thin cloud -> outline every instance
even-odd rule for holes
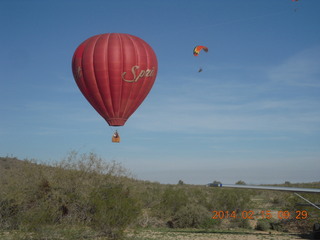
[[[269,72],[269,76],[271,80],[281,83],[295,86],[310,87],[320,87],[320,70],[319,66],[320,62],[320,46],[317,46],[298,53],[285,61],[281,65],[276,67]]]
[[[182,132],[186,131],[190,132],[201,131],[237,130],[258,131],[291,131],[295,132],[319,130],[320,112],[316,111],[317,107],[316,103],[310,100],[301,101],[295,100],[268,100],[264,99],[253,102],[225,103],[194,103],[189,99],[184,99],[177,97],[176,101],[172,98],[150,105],[134,117],[134,126],[149,131],[175,131]]]

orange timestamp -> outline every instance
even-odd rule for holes
[[[251,220],[260,218],[265,219],[277,218],[280,219],[286,219],[293,218],[299,220],[303,220],[308,218],[308,212],[305,210],[299,210],[292,212],[285,210],[287,211],[275,211],[267,210],[255,211],[251,210],[241,211],[224,211],[220,210],[220,211],[215,210],[211,212],[213,213],[212,219],[247,219]]]

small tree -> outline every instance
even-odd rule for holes
[[[246,183],[244,181],[240,180],[235,183],[237,185],[246,185]]]

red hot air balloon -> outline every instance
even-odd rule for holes
[[[79,45],[74,54],[72,61],[72,67],[74,78],[81,92],[98,113],[105,119],[110,126],[123,126],[127,120],[135,111],[147,96],[153,85],[157,74],[158,67],[156,55],[151,47],[143,40],[133,35],[118,33],[108,33],[94,36],[89,38]]]

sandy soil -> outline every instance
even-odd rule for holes
[[[151,240],[155,239],[160,240],[295,240],[310,239],[310,238],[302,237],[297,234],[287,234],[275,232],[263,232],[259,231],[249,232],[233,232],[207,233],[173,232],[169,232],[153,231],[149,230],[147,231],[142,231],[139,233],[134,235],[136,239]]]

